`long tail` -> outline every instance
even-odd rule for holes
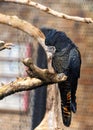
[[[77,109],[76,97],[76,93],[78,82],[78,78],[76,78],[74,77],[76,76],[72,77],[71,86],[71,109],[73,113],[76,113]]]
[[[70,126],[71,122],[71,114],[72,116],[71,109],[71,90],[70,85],[68,81],[61,83],[58,84],[61,98],[61,108],[62,114],[63,124],[68,127]]]

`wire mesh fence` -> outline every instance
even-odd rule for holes
[[[92,92],[93,88],[93,42],[92,44],[93,38],[93,25],[91,24],[82,23],[61,19],[45,13],[35,8],[11,3],[0,2],[0,13],[4,13],[10,15],[16,15],[23,19],[24,19],[36,26],[40,28],[42,27],[55,28],[58,30],[63,31],[74,41],[79,48],[81,53],[82,59],[81,74],[78,86],[77,95],[77,100],[78,108],[77,113],[73,115],[72,124],[70,128],[64,128],[64,130],[92,130],[93,128],[93,104],[92,100],[93,96]],[[34,56],[35,61],[37,61],[37,51],[38,46],[34,44],[31,44],[34,42],[32,38],[26,34],[16,29],[14,29],[5,25],[0,25],[0,40],[9,41],[14,43],[15,45],[12,50],[5,50],[1,52],[0,53],[0,82],[8,82],[15,79],[18,76],[22,76],[26,75],[24,66],[22,66],[21,59],[30,56]],[[0,130],[33,130],[36,126],[36,125],[40,123],[41,118],[36,122],[38,123],[33,122],[33,117],[35,113],[33,115],[33,109],[36,109],[39,113],[39,117],[43,117],[42,114],[42,109],[45,110],[40,105],[44,102],[42,98],[38,99],[38,94],[35,98],[36,93],[34,91],[32,92],[19,94],[19,98],[12,97],[15,99],[11,102],[10,107],[12,103],[12,108],[8,111],[9,105],[9,101],[6,106],[5,104],[7,99],[7,96],[3,102],[4,108],[0,110]],[[49,7],[53,9],[54,10],[65,13],[70,15],[84,17],[93,17],[93,1],[91,0],[65,0],[60,1],[62,0],[57,1],[55,0],[51,1],[49,0],[45,1],[41,0],[34,0],[34,1]],[[17,103],[18,111],[12,109],[16,106],[16,105]],[[36,104],[35,100],[38,100],[37,109],[35,105]],[[27,109],[23,108],[27,106]],[[1,102],[0,101],[2,107],[2,100]],[[38,106],[40,108],[37,110]],[[22,102],[22,106],[20,105]],[[34,126],[34,128],[31,127]],[[44,116],[44,111],[43,114]]]

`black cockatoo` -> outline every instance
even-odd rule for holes
[[[77,108],[76,97],[76,93],[78,81],[78,79],[80,76],[81,58],[80,53],[78,49],[74,43],[70,40],[64,32],[58,31],[54,29],[41,29],[45,35],[46,36],[45,43],[48,46],[54,46],[56,50],[54,54],[53,53],[52,61],[52,65],[56,73],[61,74],[63,73],[67,76],[67,80],[63,82],[59,83],[58,84],[59,89],[61,98],[61,106],[63,122],[65,126],[69,127],[71,123],[71,118],[72,110],[75,114]]]

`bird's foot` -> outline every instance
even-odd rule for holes
[[[62,77],[67,76],[63,73],[59,73],[58,75],[58,79],[62,79]]]

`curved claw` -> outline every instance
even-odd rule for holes
[[[59,80],[66,81],[67,80],[67,76],[63,73],[58,73],[60,74],[57,74]]]

